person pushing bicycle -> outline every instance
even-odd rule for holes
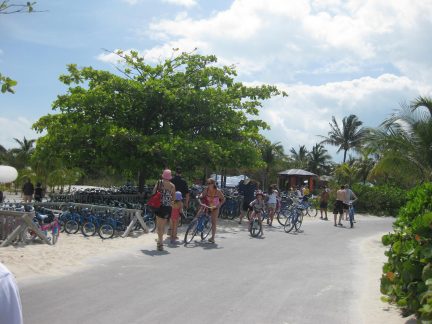
[[[255,200],[253,200],[250,204],[251,209],[252,207],[252,214],[251,212],[250,222],[254,219],[255,215],[258,219],[259,223],[262,229],[262,218],[261,215],[264,210],[266,205],[264,199],[264,195],[262,191],[258,190],[255,194]],[[261,235],[263,235],[263,233],[261,229]]]

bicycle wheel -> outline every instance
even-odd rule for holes
[[[301,227],[304,215],[303,214],[299,212],[297,216],[297,219],[294,225],[297,232],[298,230],[299,232],[300,227]]]
[[[284,230],[286,233],[290,233],[294,227],[294,223],[295,223],[294,219],[295,219],[294,211],[291,211],[287,216],[285,220],[284,229]]]
[[[187,244],[191,242],[197,233],[197,227],[198,221],[199,220],[195,219],[189,225],[186,231],[184,239],[184,243]]]
[[[249,229],[250,233],[252,237],[256,237],[260,234],[262,229],[262,225],[259,223],[258,219],[254,219],[254,220],[250,222]]]
[[[102,224],[98,231],[99,236],[103,239],[108,239],[113,237],[114,233],[114,229],[112,225],[108,224]]]
[[[307,213],[310,217],[316,217],[318,212],[318,211],[315,207],[314,205],[311,205],[309,208],[308,206]]]
[[[350,227],[352,228],[354,225],[354,209],[351,205],[349,208],[349,213]]]
[[[201,239],[204,240],[206,239],[211,232],[212,230],[212,224],[210,218],[209,218],[205,221],[204,226],[204,227],[201,233]]]
[[[81,230],[82,234],[87,237],[92,236],[96,233],[97,229],[95,224],[91,222],[86,222],[82,225]]]
[[[276,215],[277,220],[280,225],[283,226],[284,226],[287,218],[289,214],[289,209],[287,208],[283,208],[283,209],[279,211]]]
[[[65,227],[65,232],[69,234],[75,234],[77,233],[79,229],[79,225],[77,221],[73,220],[68,220],[65,224],[64,229]]]
[[[154,232],[156,227],[156,223],[154,219],[153,218],[149,218],[145,220],[145,223],[149,231],[150,232]]]

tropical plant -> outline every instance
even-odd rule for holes
[[[395,112],[381,124],[379,128],[371,130],[368,142],[370,146],[380,153],[380,159],[372,171],[373,177],[384,177],[391,181],[403,180],[409,185],[432,179],[432,120],[429,108],[431,108],[428,102],[428,98],[419,97],[409,105],[405,103],[401,104],[399,109]],[[424,105],[428,110],[419,109]]]
[[[358,118],[356,115],[349,115],[348,117],[344,117],[342,121],[342,128],[339,127],[339,125],[334,116],[332,116],[332,121],[333,122],[329,123],[331,129],[328,133],[327,137],[323,136],[319,136],[325,139],[319,144],[328,144],[338,146],[337,154],[341,151],[345,152],[344,153],[343,160],[344,164],[346,162],[347,152],[351,149],[359,150],[367,134],[367,129],[360,127],[363,123]]]
[[[370,148],[363,148],[359,150],[360,156],[354,161],[354,165],[357,170],[359,179],[361,180],[363,184],[365,184],[368,178],[376,163],[376,154],[374,154],[374,150],[373,149],[369,147]]]
[[[346,184],[350,185],[354,183],[358,178],[358,170],[354,164],[355,163],[342,163],[336,167],[334,172],[337,182],[341,184]]]
[[[15,142],[20,145],[19,147],[10,149],[8,153],[10,156],[9,158],[12,166],[16,167],[18,169],[22,169],[30,166],[30,162],[31,156],[34,151],[34,144],[36,140],[29,140],[25,137],[21,140],[14,138]]]
[[[265,163],[264,175],[263,180],[263,189],[265,189],[269,186],[270,173],[278,163],[285,158],[284,149],[280,142],[272,143],[265,141],[261,147],[262,159]]]
[[[308,150],[307,150],[305,145],[300,145],[298,151],[292,147],[290,150],[292,162],[292,167],[301,169],[305,169],[307,167],[308,163]]]
[[[394,231],[382,237],[382,243],[390,248],[384,253],[388,259],[384,265],[381,280],[381,292],[387,296],[383,299],[400,308],[405,316],[414,314],[421,323],[431,323],[432,319],[432,207],[432,183],[426,183],[408,192],[408,203],[401,210],[393,226]]]
[[[330,169],[330,165],[331,157],[328,152],[321,144],[318,143],[313,146],[311,151],[307,153],[308,165],[308,171],[309,171],[318,175],[322,175],[328,173]]]

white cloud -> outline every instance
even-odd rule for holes
[[[300,145],[305,145],[309,149],[321,139],[316,135],[327,135],[332,115],[340,122],[343,117],[353,114],[357,115],[364,125],[370,127],[376,127],[395,110],[400,102],[412,99],[420,94],[432,95],[432,85],[415,82],[406,77],[400,77],[388,74],[384,74],[376,78],[366,77],[349,81],[327,83],[322,85],[314,86],[301,84],[293,85],[279,84],[278,87],[289,94],[289,98],[274,98],[265,103],[260,118],[267,122],[272,128],[264,134],[273,142],[281,142],[287,151],[292,147],[296,148]],[[327,147],[334,155],[335,149]]]
[[[326,65],[326,73],[365,73],[365,65],[385,65],[394,72],[399,69],[413,77],[419,72],[432,71],[428,54],[432,49],[429,32],[432,27],[432,2],[426,0],[413,2],[408,0],[385,2],[377,0],[364,1],[356,0],[345,1],[331,0],[294,0],[290,1],[276,0],[263,1],[255,0],[235,0],[228,9],[211,14],[206,18],[195,19],[187,15],[179,15],[172,19],[162,19],[151,23],[146,30],[146,34],[163,43],[175,41],[205,48],[225,62],[256,62],[256,69],[247,68],[246,73],[257,72],[257,67],[261,73],[271,70],[280,79],[289,77],[287,81],[296,81],[295,75],[299,71],[322,71],[321,62]],[[408,65],[403,59],[407,57],[418,65]],[[403,70],[407,66],[411,72]],[[286,69],[280,70],[281,64]],[[341,65],[336,62],[346,62]],[[349,66],[342,66],[349,62]],[[240,73],[245,72],[239,68]]]
[[[124,2],[130,5],[135,5],[140,2],[142,1],[140,0],[121,0]]]
[[[17,147],[17,144],[14,139],[15,138],[22,140],[24,136],[28,139],[35,139],[41,136],[41,135],[30,129],[35,121],[32,121],[23,116],[11,119],[8,118],[0,117],[0,142],[6,149]]]
[[[432,19],[432,0],[397,0],[391,1],[365,0],[233,0],[229,8],[195,18],[192,14],[183,12],[171,19],[165,18],[153,21],[138,32],[147,39],[151,38],[157,45],[140,51],[152,62],[172,55],[172,48],[189,51],[197,46],[202,54],[215,54],[222,64],[237,66],[240,80],[277,84],[289,93],[289,98],[275,98],[265,103],[261,118],[267,121],[273,128],[265,134],[273,141],[281,141],[287,150],[291,147],[306,144],[309,148],[319,140],[316,135],[326,135],[329,129],[328,124],[333,114],[338,120],[352,113],[358,115],[366,126],[376,126],[396,108],[401,101],[410,100],[419,95],[432,95],[432,67],[430,63]]]
[[[161,0],[164,2],[168,3],[182,6],[189,7],[195,6],[197,3],[197,1],[195,0]]]

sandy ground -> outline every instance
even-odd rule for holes
[[[54,277],[61,276],[90,267],[102,258],[109,258],[135,250],[144,246],[154,246],[156,235],[152,233],[145,234],[141,232],[137,232],[126,238],[118,238],[103,240],[97,236],[86,238],[79,234],[73,235],[61,233],[59,240],[55,246],[50,246],[42,243],[38,244],[5,247],[0,249],[0,261],[8,267],[16,277],[18,282],[37,280],[48,280]],[[361,319],[358,323],[415,323],[411,318],[401,318],[397,309],[379,300],[381,296],[379,289],[381,270],[385,260],[384,252],[385,248],[381,243],[381,237],[384,233],[363,239],[361,242],[351,242],[353,250],[358,252],[361,256],[356,267],[356,273],[352,276],[362,284],[355,284],[358,289],[359,299],[353,306],[357,314],[356,318]],[[220,221],[220,227],[229,227],[236,226],[236,221]],[[305,217],[303,221],[308,222],[319,221],[319,217],[313,218]],[[179,237],[186,227],[184,225],[179,232]],[[358,216],[358,220],[362,222],[362,218],[368,216]]]
[[[380,284],[380,280],[382,272],[382,268],[386,260],[384,253],[387,248],[381,243],[381,238],[385,233],[379,234],[366,238],[356,247],[360,252],[361,257],[358,261],[357,267],[357,271],[354,277],[361,281],[365,285],[358,285],[359,301],[354,305],[361,323],[390,323],[394,324],[403,323],[417,323],[413,317],[402,318],[397,308],[381,301]]]
[[[58,242],[53,246],[40,243],[36,243],[29,245],[18,245],[0,248],[0,262],[6,265],[9,269],[16,277],[18,282],[23,280],[48,278],[54,276],[59,276],[84,269],[86,267],[92,266],[94,259],[105,258],[109,258],[120,252],[135,249],[147,245],[154,244],[156,235],[152,233],[145,234],[141,232],[135,232],[135,234],[126,238],[116,237],[112,239],[102,240],[98,235],[87,238],[80,234],[72,235],[61,233]]]

